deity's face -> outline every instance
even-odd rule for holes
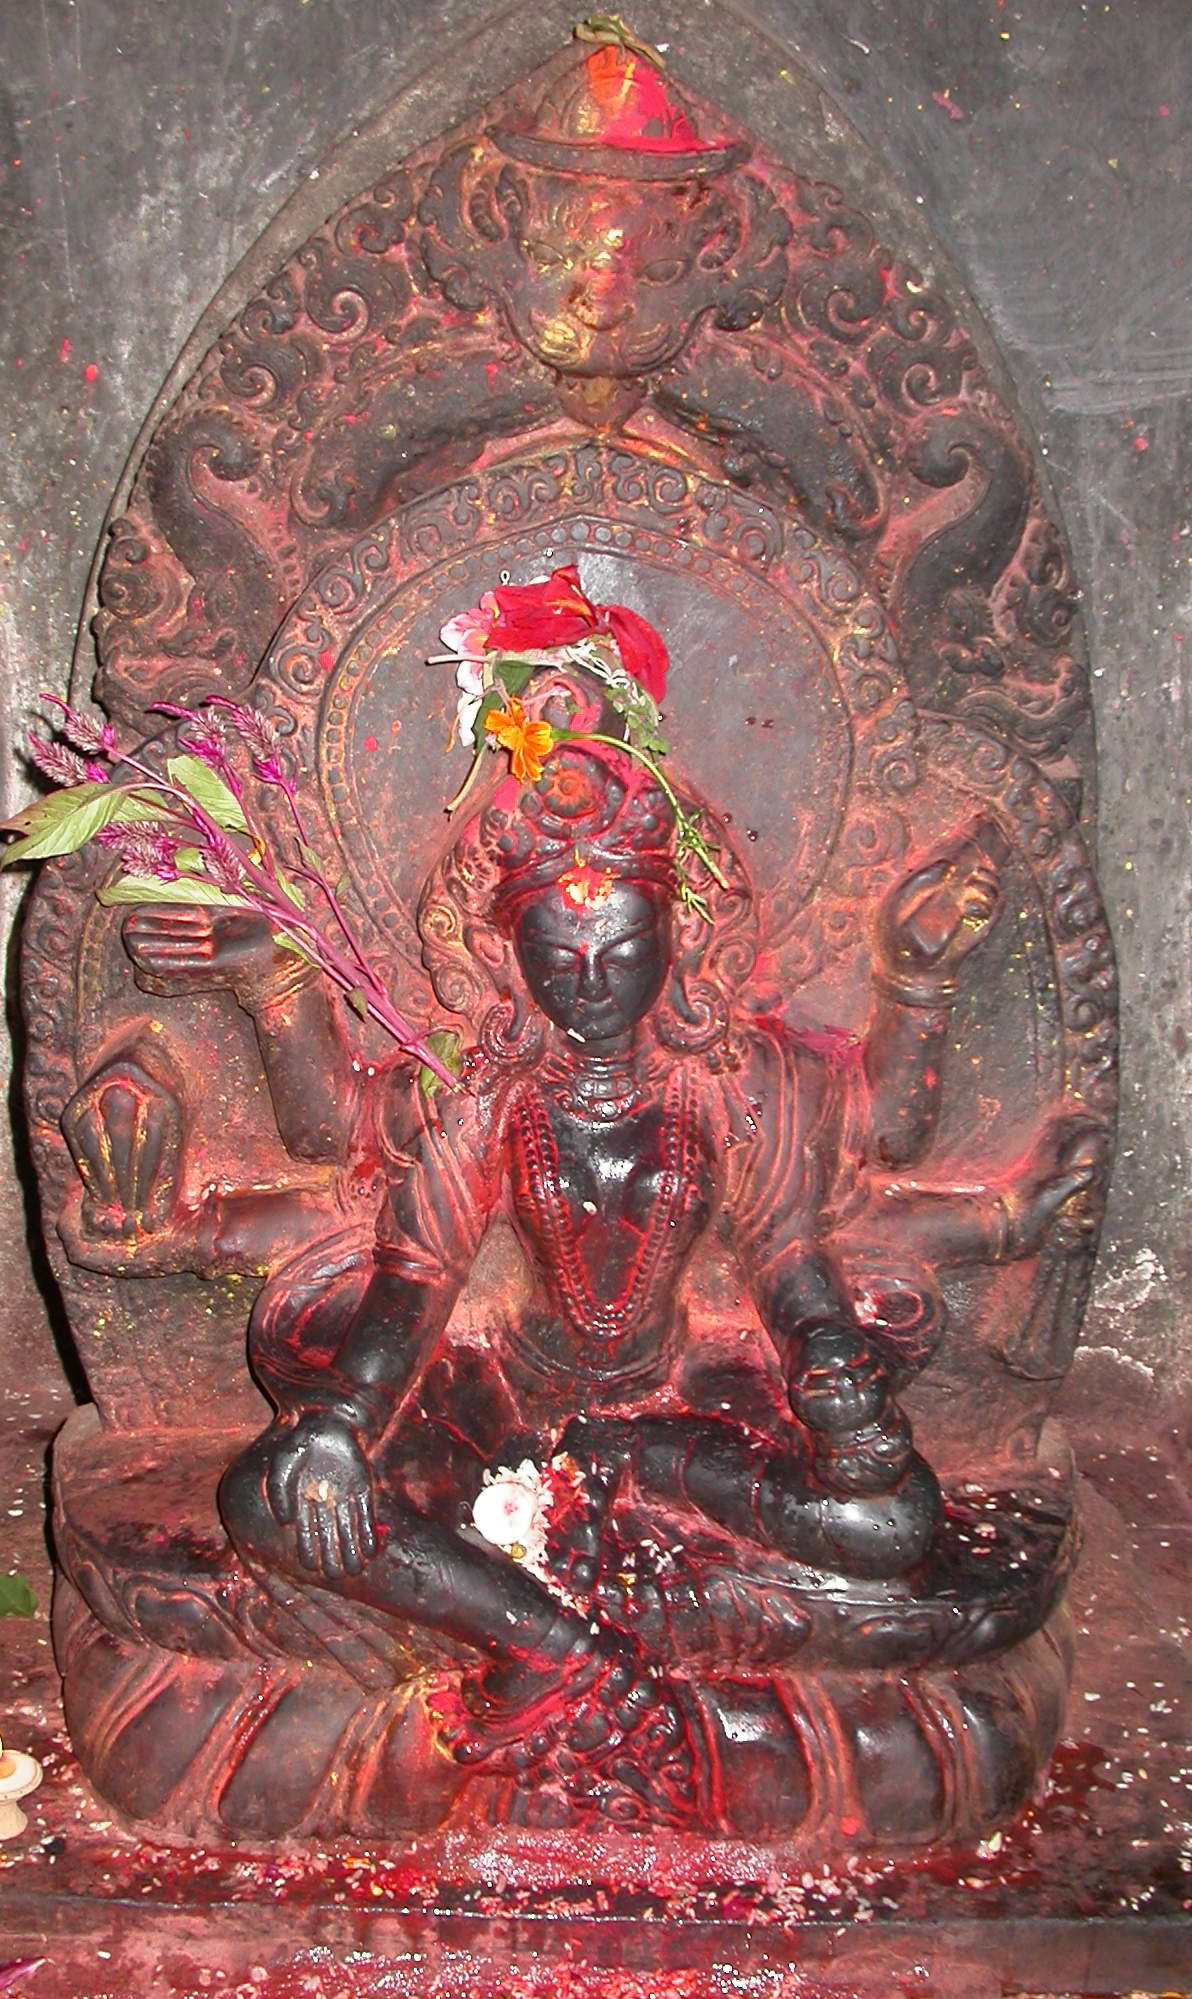
[[[626,881],[610,883],[602,899],[576,904],[555,884],[523,905],[513,924],[513,941],[519,963],[533,999],[557,1026],[595,1048],[623,1037],[650,1011],[662,992],[669,966],[669,901],[662,893]]]
[[[546,364],[578,375],[620,377],[660,366],[683,346],[695,320],[715,296],[718,274],[702,268],[699,255],[711,256],[707,240],[717,236],[705,190],[694,184],[680,184],[660,195],[623,184],[596,190],[560,176],[538,174],[527,180],[531,203],[519,230],[520,265],[511,270],[505,304],[519,338]]]

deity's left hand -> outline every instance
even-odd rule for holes
[[[1005,1197],[1010,1218],[1013,1254],[1026,1257],[1038,1250],[1051,1224],[1072,1199],[1104,1178],[1108,1157],[1108,1135],[1103,1123],[1079,1106],[1058,1111],[1046,1123],[1020,1165]],[[1087,1207],[1080,1219],[1085,1228],[1092,1226]]]
[[[315,1410],[303,1414],[291,1428],[278,1430],[270,1439],[266,1486],[269,1505],[279,1524],[295,1527],[298,1557],[305,1568],[321,1571],[330,1581],[358,1574],[377,1548],[372,1499],[372,1481],[368,1462],[349,1424],[336,1414]]]
[[[947,996],[962,961],[987,937],[1003,905],[1000,871],[1009,851],[997,828],[987,823],[936,853],[930,861],[903,879],[885,897],[878,916],[879,967],[886,977],[912,994]]]

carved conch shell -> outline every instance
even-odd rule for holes
[[[93,1235],[128,1237],[166,1227],[176,1200],[182,1133],[181,1111],[176,1095],[137,1060],[124,1055],[95,1072],[67,1104],[61,1125],[86,1190],[83,1213],[84,1228]]]

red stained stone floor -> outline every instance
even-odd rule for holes
[[[70,1404],[49,1368],[6,1391],[0,1407],[0,1484],[9,1531],[3,1564],[30,1575],[39,1596],[35,1619],[0,1619],[0,1734],[44,1759],[44,1786],[28,1801],[28,1832],[0,1849],[0,1960],[43,1958],[9,1988],[26,1999],[116,1999],[233,1994],[239,1999],[424,1999],[572,1999],[701,1999],[731,1993],[767,1999],[987,1999],[1004,1992],[1192,1991],[1192,1503],[1176,1438],[1076,1427],[1085,1541],[1072,1598],[1078,1628],[1078,1664],[1066,1736],[1042,1799],[987,1847],[893,1864],[867,1854],[829,1865],[796,1850],[776,1852],[673,1836],[451,1835],[399,1850],[340,1842],[324,1850],[197,1849],[144,1841],[114,1821],[80,1775],[64,1733],[47,1621],[50,1579],[42,1506],[47,1446]]]

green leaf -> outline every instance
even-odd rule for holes
[[[37,798],[0,826],[1,831],[26,834],[42,823],[52,823],[71,802],[85,802],[111,789],[104,781],[90,781],[74,787],[57,789],[48,795]]]
[[[347,1002],[362,1019],[368,1019],[368,1002],[366,993],[362,987],[356,986],[346,996]]]
[[[3,829],[21,832],[24,836],[9,847],[0,860],[2,866],[72,853],[84,846],[93,835],[111,823],[134,824],[164,816],[158,808],[152,807],[132,789],[96,782],[54,792],[27,808]]]
[[[305,910],[305,900],[299,888],[293,883],[279,870],[276,879],[281,890],[293,905],[300,910]]]
[[[174,855],[174,864],[181,873],[188,874],[203,873],[203,859],[201,850],[193,845],[176,848]]]
[[[505,705],[502,695],[495,689],[489,689],[484,696],[473,725],[473,740],[478,749],[486,743],[487,735],[485,724],[489,714],[503,710]]]
[[[518,696],[528,683],[535,669],[531,663],[514,657],[502,657],[493,662],[492,670],[495,678],[500,681],[509,694]]]
[[[336,900],[342,903],[350,892],[351,884],[349,876],[345,870],[340,876],[334,887],[334,893]]]
[[[251,906],[241,897],[229,894],[210,881],[189,877],[173,881],[167,881],[152,877],[127,875],[97,891],[97,900],[106,907],[127,904],[158,904],[162,905],[197,904],[242,908]]]
[[[315,873],[321,872],[321,864],[319,856],[310,846],[300,840],[298,844],[299,855],[305,867]]]
[[[15,1572],[0,1576],[0,1615],[31,1616],[35,1613],[37,1606],[36,1596],[28,1580],[21,1573]]]
[[[171,781],[186,791],[219,827],[226,831],[246,833],[249,829],[242,807],[233,793],[215,771],[194,755],[179,755],[168,760],[167,769]]]
[[[275,931],[270,934],[275,945],[292,953],[316,970],[321,969],[317,959],[296,939],[287,933],[280,931]]]
[[[450,1073],[455,1076],[459,1075],[462,1064],[462,1039],[457,1031],[446,1029],[436,1029],[426,1035],[426,1044]],[[441,1079],[427,1065],[421,1065],[418,1075],[418,1087],[429,1101],[441,1085]]]

